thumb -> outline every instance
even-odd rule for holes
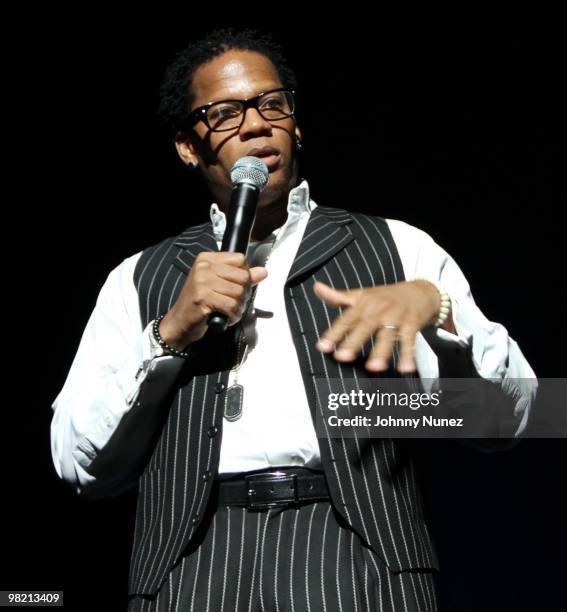
[[[249,269],[251,282],[252,285],[256,285],[267,277],[268,273],[266,267],[257,266]]]
[[[328,304],[334,306],[352,306],[356,300],[361,290],[360,289],[350,290],[334,289],[321,282],[317,281],[314,285],[314,293]]]

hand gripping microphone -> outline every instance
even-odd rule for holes
[[[233,188],[227,218],[227,223],[221,247],[221,251],[246,253],[255,219],[257,205],[260,193],[268,183],[269,173],[267,166],[260,158],[249,156],[239,158],[230,171],[230,175]],[[227,328],[227,316],[221,313],[211,313],[208,325],[214,332],[224,332]]]

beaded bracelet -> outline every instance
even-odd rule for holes
[[[165,353],[186,359],[190,356],[188,350],[180,351],[169,345],[161,336],[159,332],[159,326],[160,322],[164,319],[165,315],[162,315],[154,320],[152,327],[153,337]]]
[[[433,324],[437,328],[442,326],[448,318],[451,311],[451,300],[449,296],[443,288],[436,282],[429,279],[424,278],[416,279],[417,280],[423,280],[428,282],[435,286],[439,294],[440,298],[440,307],[439,312],[437,318]]]

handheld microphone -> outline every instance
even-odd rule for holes
[[[239,159],[233,166],[230,173],[233,188],[227,218],[227,223],[221,247],[221,251],[246,253],[255,219],[257,205],[260,193],[265,187],[269,180],[269,172],[265,163],[258,157],[246,156]],[[217,333],[224,332],[228,327],[226,314],[220,313],[212,313],[209,318],[208,326]]]

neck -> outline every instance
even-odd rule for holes
[[[252,230],[251,238],[254,240],[262,240],[276,229],[284,224],[287,218],[287,206],[288,198],[287,194],[283,198],[269,204],[257,208],[255,223]]]
[[[284,190],[277,199],[269,203],[262,202],[262,194],[261,194],[256,213],[255,223],[252,230],[251,239],[261,241],[272,233],[274,229],[282,226],[285,222],[288,216],[287,209],[291,189]],[[212,190],[217,199],[220,209],[227,215],[231,193],[231,191],[215,194],[215,190]],[[298,185],[297,175],[295,175],[293,180],[289,184],[294,186]]]

